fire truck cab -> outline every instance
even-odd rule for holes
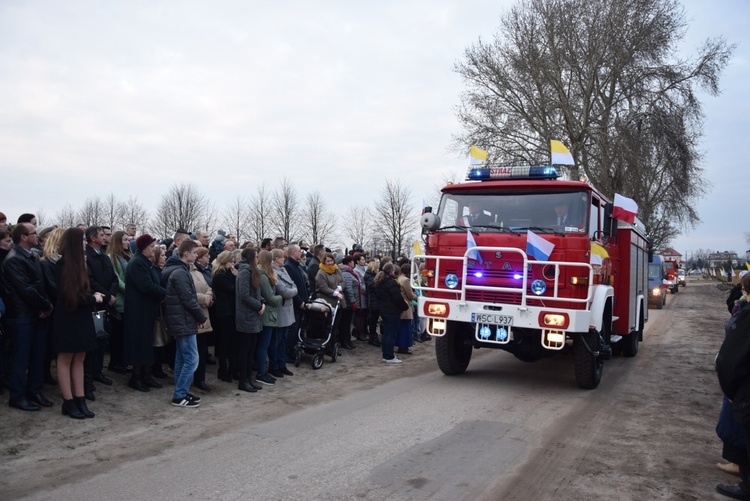
[[[435,338],[437,363],[444,374],[457,375],[467,371],[473,349],[486,348],[506,350],[524,361],[532,362],[567,349],[574,352],[576,382],[581,388],[594,389],[601,380],[603,362],[619,351],[630,358],[637,354],[648,312],[646,307],[648,252],[644,225],[637,219],[631,224],[612,218],[612,203],[586,181],[558,180],[559,174],[554,166],[500,166],[481,166],[469,170],[469,182],[445,186],[436,214],[428,207],[421,219],[426,254],[415,256],[412,262],[412,281],[421,292],[418,312],[427,318],[427,332]],[[553,246],[548,258],[536,259],[527,243],[538,244],[540,238]]]

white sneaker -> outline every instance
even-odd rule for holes
[[[383,358],[383,362],[390,363],[401,363],[402,361],[398,358],[394,356],[395,357],[391,359],[387,359]]]

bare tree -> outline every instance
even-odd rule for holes
[[[305,208],[301,225],[303,228],[301,232],[304,237],[308,238],[311,243],[316,244],[327,242],[332,236],[335,224],[333,214],[329,212],[325,201],[320,192],[317,190],[307,195],[305,203]]]
[[[203,226],[208,204],[207,199],[199,193],[194,185],[188,183],[174,184],[166,194],[162,196],[152,225],[163,238],[170,236],[178,229],[183,229],[190,231]]]
[[[434,212],[436,212],[442,195],[441,191],[447,184],[459,182],[462,178],[462,176],[460,172],[456,170],[452,170],[447,172],[443,172],[439,181],[434,184],[431,190],[424,199],[426,206],[432,207]]]
[[[409,201],[411,197],[410,190],[401,186],[398,181],[386,181],[386,185],[382,190],[380,198],[375,205],[375,222],[377,230],[389,248],[394,259],[403,253],[411,236],[416,229],[418,221],[418,215]]]
[[[48,221],[47,220],[47,216],[45,211],[43,208],[39,208],[35,214],[37,221],[37,223],[38,227],[43,228],[41,227],[47,226]]]
[[[86,199],[77,213],[78,220],[76,224],[83,224],[88,227],[102,224],[104,213],[104,204],[98,196],[94,196]]]
[[[702,135],[703,114],[697,91],[699,86],[711,95],[718,94],[719,77],[734,49],[722,39],[709,39],[691,60],[676,60],[674,54],[687,28],[684,13],[677,0],[522,0],[501,19],[501,26],[491,42],[479,41],[465,51],[465,57],[455,68],[467,85],[457,114],[465,132],[456,137],[456,145],[465,152],[472,143],[489,150],[492,159],[534,161],[548,158],[549,139],[561,139],[569,145],[580,170],[607,195],[624,194],[639,203],[640,217],[649,223],[649,232],[661,227],[663,239],[677,234],[669,226],[688,228],[700,221],[694,205],[706,188],[697,139]],[[656,192],[643,189],[643,180],[658,180]]]
[[[360,206],[349,207],[340,229],[342,233],[354,244],[360,244],[366,249],[370,247],[373,228],[373,218],[372,213],[369,208]]]
[[[295,188],[287,178],[284,178],[280,184],[277,190],[273,193],[272,200],[271,224],[272,230],[276,232],[274,236],[281,236],[288,241],[290,241],[295,238],[298,231],[298,223],[300,219],[299,203]]]
[[[206,202],[206,209],[201,222],[200,225],[192,229],[188,229],[188,231],[196,231],[200,229],[206,231],[209,235],[213,235],[217,229],[220,214],[215,202]]]
[[[137,231],[140,233],[147,231],[149,215],[141,202],[136,197],[130,196],[126,202],[123,202],[119,220],[116,221],[116,225],[112,228],[124,229],[127,225],[132,224],[136,225]]]
[[[228,202],[223,214],[222,225],[227,228],[227,232],[234,234],[239,242],[242,242],[250,237],[251,232],[249,229],[249,221],[251,217],[250,206],[242,196],[238,195]]]
[[[57,225],[63,228],[68,228],[72,227],[76,224],[76,212],[70,204],[66,204],[57,214],[55,220]]]
[[[251,236],[256,242],[260,243],[262,239],[268,236],[268,232],[271,228],[269,223],[272,210],[272,196],[264,183],[257,187],[256,191],[251,197],[249,207],[250,214],[249,227],[249,231]]]
[[[122,214],[126,206],[115,197],[114,193],[110,192],[104,199],[102,203],[102,217],[101,224],[112,228],[113,230],[117,228],[117,225],[122,218]]]

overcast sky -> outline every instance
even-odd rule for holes
[[[191,182],[221,209],[236,195],[251,195],[261,182],[273,189],[286,175],[302,197],[312,190],[321,190],[333,210],[343,215],[350,206],[372,205],[386,179],[398,180],[411,189],[416,209],[446,174],[465,170],[469,160],[450,150],[451,136],[459,131],[454,112],[463,84],[452,68],[468,45],[495,32],[499,18],[511,1],[339,1],[301,2],[21,1],[1,0],[0,5],[0,208],[14,222],[19,214],[43,209],[50,219],[68,202],[76,209],[86,197],[114,192],[121,200],[136,195],[150,211],[173,182]],[[704,167],[713,186],[698,206],[704,223],[672,244],[682,254],[701,249],[737,251],[742,257],[748,248],[742,189],[748,185],[740,168],[747,155],[750,68],[748,64],[750,8],[745,0],[709,2],[693,0],[684,3],[691,25],[682,51],[693,52],[707,36],[721,35],[739,46],[721,81],[722,96],[703,99],[707,118],[700,148],[705,154]]]

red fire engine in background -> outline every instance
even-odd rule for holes
[[[484,166],[469,169],[469,182],[445,186],[437,213],[427,207],[421,219],[426,254],[413,257],[412,280],[420,292],[419,313],[427,318],[427,332],[435,337],[438,366],[447,376],[466,372],[473,349],[490,348],[506,350],[523,361],[535,361],[566,349],[573,349],[576,381],[581,388],[593,389],[600,383],[604,361],[618,352],[631,358],[637,354],[647,316],[647,293],[648,247],[643,224],[637,218],[632,224],[612,218],[613,204],[587,182],[562,180],[554,166]],[[529,254],[528,239],[538,244],[540,238],[554,246],[547,259],[536,259]]]

